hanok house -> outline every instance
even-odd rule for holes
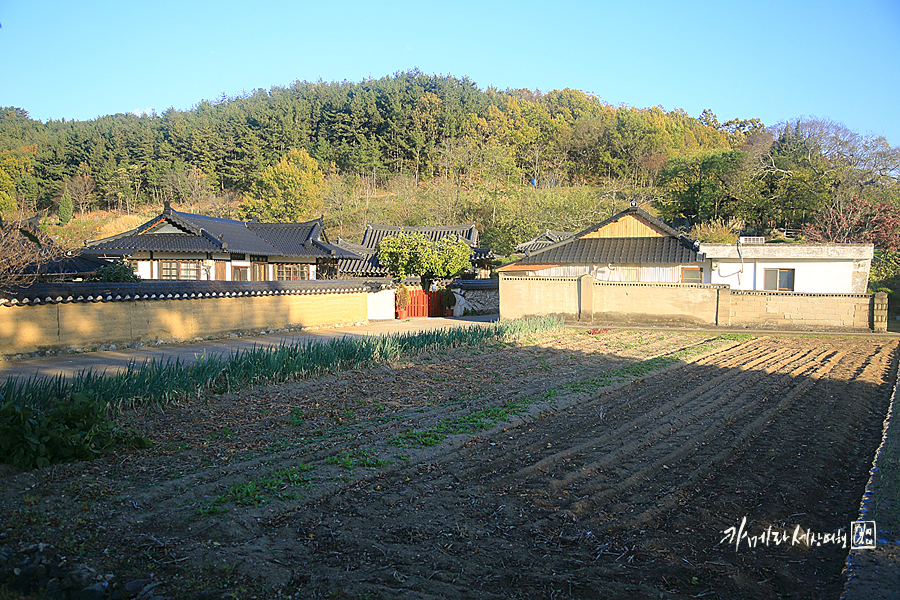
[[[290,281],[336,277],[338,260],[359,258],[355,254],[328,242],[321,218],[303,223],[264,223],[253,221],[246,222],[179,212],[166,205],[163,213],[137,228],[122,234],[87,243],[84,253],[107,258],[120,258],[132,264],[142,279],[240,281]]]
[[[527,253],[523,259],[498,269],[505,274],[538,277],[574,277],[589,274],[599,281],[618,282],[684,283],[703,283],[704,255],[698,250],[700,245],[638,207],[631,207],[602,222],[564,239]]]
[[[547,229],[530,240],[520,243],[515,246],[515,252],[518,254],[525,254],[535,252],[569,238],[573,236],[576,232],[564,232]]]
[[[336,244],[348,252],[358,255],[354,258],[343,258],[338,262],[341,275],[367,277],[384,277],[390,275],[385,267],[377,259],[377,246],[382,239],[402,233],[417,233],[434,242],[446,237],[461,239],[473,249],[470,259],[476,279],[490,277],[491,262],[494,257],[493,250],[478,247],[478,232],[474,223],[459,225],[424,227],[400,227],[368,223],[361,244],[354,244],[338,237]]]

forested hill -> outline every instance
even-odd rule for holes
[[[0,126],[0,148],[14,151],[33,146],[34,186],[38,187],[42,201],[57,193],[60,182],[77,175],[80,164],[88,167],[102,189],[115,177],[116,169],[138,166],[144,171],[145,194],[163,185],[167,172],[191,167],[202,169],[215,189],[246,190],[262,168],[275,163],[289,148],[304,148],[326,168],[330,166],[342,173],[408,173],[428,177],[445,173],[464,137],[481,151],[500,151],[503,166],[517,169],[517,179],[554,177],[558,182],[595,180],[603,176],[650,178],[667,156],[693,150],[728,146],[727,135],[699,123],[681,111],[613,107],[585,93],[568,89],[548,92],[481,90],[469,80],[413,72],[357,83],[296,82],[291,86],[256,91],[244,96],[202,102],[190,111],[167,110],[159,115],[116,114],[89,121],[43,123],[29,119],[23,109],[4,109]]]
[[[207,213],[222,209],[222,198],[238,200],[291,149],[305,149],[317,162],[329,184],[324,206],[327,219],[344,233],[357,231],[365,219],[404,224],[474,221],[497,236],[502,229],[509,241],[547,227],[571,230],[633,199],[656,208],[664,217],[684,216],[696,221],[737,217],[753,225],[798,226],[840,193],[873,190],[879,199],[896,199],[896,151],[830,123],[796,121],[767,131],[757,119],[735,119],[721,124],[710,110],[695,119],[680,110],[612,106],[591,95],[571,89],[549,91],[480,89],[469,79],[410,72],[359,82],[303,82],[197,104],[192,110],[146,115],[118,114],[87,121],[35,121],[21,108],[0,108],[0,211],[54,209],[64,191],[75,199],[75,211],[99,207],[127,212],[168,199]],[[836,138],[867,146],[869,154],[845,165],[839,182],[824,168],[836,155],[826,142]],[[868,168],[873,151],[895,162],[877,173]]]

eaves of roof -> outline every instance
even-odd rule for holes
[[[559,266],[558,264],[552,263],[525,263],[518,261],[503,266],[496,270],[503,272],[509,272],[537,270],[541,270]]]
[[[639,217],[665,233],[676,239],[684,237],[681,233],[669,226],[664,222],[641,209],[636,207],[630,207],[597,224],[592,225],[583,230],[557,242],[535,250],[526,252],[529,256],[543,253],[571,243],[579,240],[584,236],[599,230],[615,222],[625,216],[632,215]]]
[[[517,264],[545,264],[549,263],[564,264],[677,264],[692,263],[705,260],[704,255],[695,250],[692,242],[686,238],[659,237],[655,238],[605,238],[571,239],[564,244],[555,245],[549,248],[521,259]]]
[[[472,247],[478,244],[478,232],[475,223],[464,224],[460,225],[440,226],[403,227],[368,223],[363,236],[362,246],[374,249],[383,238],[403,233],[419,233],[433,242],[445,237],[458,237]]]
[[[88,243],[85,252],[96,255],[129,255],[137,251],[160,252],[175,252],[238,253],[255,255],[287,257],[358,258],[357,254],[328,243],[323,237],[324,233],[321,219],[300,223],[270,223],[246,222],[177,212],[167,207],[162,214],[139,227],[125,233]],[[168,223],[187,233],[150,233],[164,224]]]

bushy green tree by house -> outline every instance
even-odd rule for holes
[[[110,264],[100,267],[92,274],[86,278],[86,281],[100,282],[136,283],[142,280],[132,266],[120,260],[113,260]]]
[[[418,275],[422,280],[422,287],[427,289],[433,279],[455,277],[470,266],[471,249],[463,240],[446,237],[435,242],[418,233],[402,233],[384,238],[379,244],[377,252],[379,261],[396,277],[403,279],[410,276]]]
[[[324,205],[322,200],[326,191],[325,178],[319,169],[318,164],[305,150],[290,149],[282,158],[279,163],[266,169],[255,183],[250,193],[245,196],[241,211],[244,218],[256,217],[259,221],[270,222],[300,222],[312,219],[321,214]]]

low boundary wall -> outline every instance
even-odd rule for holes
[[[639,325],[689,325],[822,330],[887,331],[887,295],[883,293],[871,294],[818,294],[732,290],[728,285],[600,282],[587,275],[576,277],[525,277],[500,275],[500,319],[512,319],[527,316],[558,315],[569,321],[592,323],[619,323]]]
[[[354,280],[323,280],[306,282],[144,282],[137,284],[44,284],[6,295],[0,306],[0,355],[40,352],[90,349],[109,344],[134,345],[215,337],[242,332],[335,325],[367,321],[373,311],[369,305],[370,296],[378,304],[385,304],[389,294],[392,311],[393,290],[382,290],[381,284]]]
[[[499,281],[495,279],[476,279],[472,280],[455,280],[447,286],[456,296],[457,301],[453,311],[454,316],[462,316],[468,311],[475,313],[495,313],[499,311],[500,304],[499,299]]]

